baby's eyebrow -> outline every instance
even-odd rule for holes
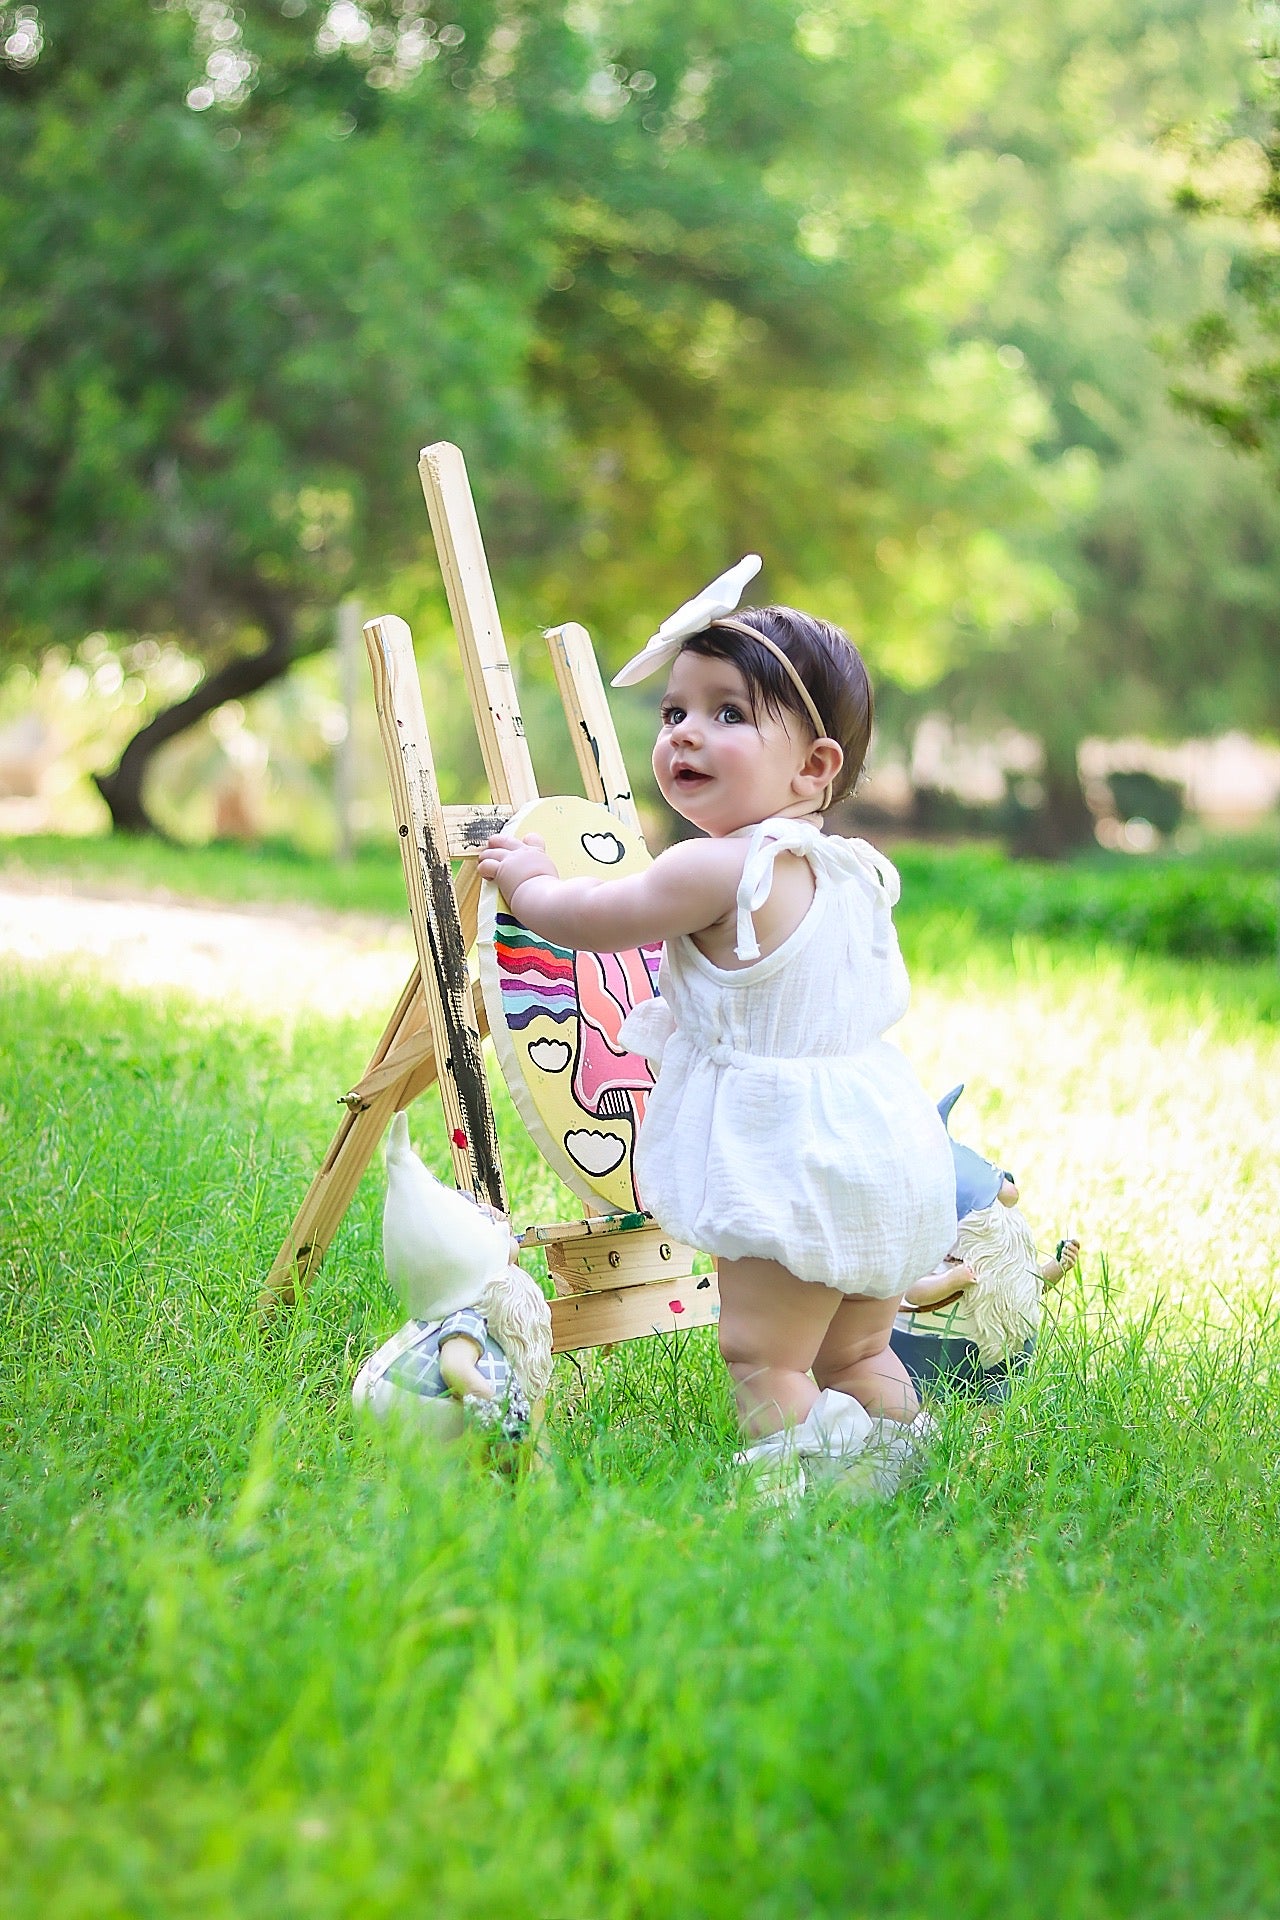
[[[721,683],[713,682],[702,690],[704,696],[709,703],[732,703],[745,706],[750,705],[750,696],[742,687],[740,683],[725,682]],[[662,696],[661,705],[687,705],[687,695],[684,699],[676,693],[668,692]]]

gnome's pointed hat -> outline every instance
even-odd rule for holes
[[[1005,1178],[1004,1172],[972,1149],[952,1139],[950,1143],[955,1167],[957,1195],[957,1219],[962,1220],[970,1213],[983,1210],[993,1205],[999,1194]],[[938,1102],[938,1110],[949,1133],[949,1116],[964,1088],[964,1083],[959,1083]]]

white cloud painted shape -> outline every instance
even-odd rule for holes
[[[586,1129],[577,1129],[564,1134],[564,1144],[575,1163],[588,1173],[597,1177],[607,1174],[619,1165],[627,1151],[626,1141],[617,1135]]]
[[[584,849],[591,859],[601,864],[612,865],[618,862],[623,858],[625,850],[622,843],[614,834],[606,833],[589,833],[581,836],[581,842]]]
[[[562,1072],[572,1057],[572,1047],[566,1042],[553,1039],[539,1039],[532,1042],[528,1049],[529,1060],[542,1072],[552,1074]]]

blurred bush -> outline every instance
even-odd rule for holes
[[[1276,851],[1275,839],[1261,834],[1256,839],[1226,842],[1193,856],[1144,860],[1098,855],[1069,865],[1010,861],[993,845],[945,849],[913,844],[892,851],[903,880],[902,923],[941,909],[969,917],[981,932],[1082,937],[1147,952],[1194,958],[1233,960],[1266,958],[1278,950]]]

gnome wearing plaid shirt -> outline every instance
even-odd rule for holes
[[[517,1442],[529,1433],[532,1409],[545,1393],[552,1367],[550,1313],[538,1286],[516,1264],[508,1223],[437,1181],[410,1147],[406,1114],[400,1112],[393,1121],[387,1145],[388,1188],[382,1225],[386,1272],[410,1317],[399,1331],[364,1362],[353,1385],[353,1403],[383,1416],[396,1413],[410,1417],[445,1439],[456,1437],[468,1421],[503,1439]]]

